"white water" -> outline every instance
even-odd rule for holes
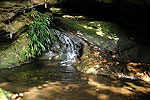
[[[61,66],[70,66],[76,61],[77,57],[77,51],[73,42],[70,38],[64,35],[61,35],[59,38],[59,39],[63,44],[62,50],[61,51],[60,56],[63,57],[63,61],[61,61]]]

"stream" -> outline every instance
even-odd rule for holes
[[[123,67],[121,67],[125,64],[119,61],[115,61],[111,58],[111,54],[107,51],[95,45],[90,44],[81,38],[67,32],[63,32],[55,31],[54,33],[57,37],[59,41],[54,43],[50,50],[39,57],[33,62],[28,64],[24,64],[18,67],[8,68],[0,70],[0,87],[14,93],[24,93],[23,100],[144,100],[142,99],[148,100],[150,96],[150,83],[144,81],[139,77],[133,75],[127,76],[128,71]],[[85,70],[84,66],[89,67],[89,70]],[[90,66],[94,66],[95,69],[91,69]],[[107,59],[110,63],[104,60]],[[114,64],[115,68],[112,67]],[[90,71],[94,74],[89,73]],[[89,74],[85,74],[85,72]],[[91,64],[89,63],[94,62]]]

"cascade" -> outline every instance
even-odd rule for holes
[[[65,35],[61,34],[61,36],[59,38],[60,41],[64,44],[62,48],[63,48],[60,53],[60,57],[61,55],[63,57],[63,61],[61,61],[61,65],[64,66],[70,66],[75,62],[77,58],[78,52],[77,47],[76,49],[75,45],[71,39]]]
[[[56,31],[54,33],[57,38],[57,41],[52,45],[51,50],[44,54],[45,55],[40,58],[44,59],[42,58],[47,59],[58,61],[59,59],[60,65],[61,66],[70,66],[74,63],[75,63],[79,55],[79,51],[81,46],[79,41],[75,36],[75,38],[71,35],[64,32]]]

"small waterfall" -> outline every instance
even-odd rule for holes
[[[73,62],[74,64],[78,58],[80,53],[79,53],[81,46],[80,40],[76,37],[73,35],[72,35],[69,33],[57,31],[55,29],[55,32],[53,34],[56,36],[57,40],[57,41],[53,43],[53,44],[48,52],[43,54],[39,59],[43,61],[46,65],[51,67],[51,66],[55,65],[56,62],[55,70],[56,68],[57,70],[57,74],[59,73],[62,75],[59,77],[61,82],[74,82],[76,79],[75,74],[77,71],[77,70],[73,65],[72,67]],[[53,63],[54,61],[54,65]],[[58,81],[58,78],[57,79]]]
[[[63,44],[63,46],[61,50],[60,55],[63,59],[63,61],[61,61],[61,65],[64,66],[70,66],[76,61],[78,53],[77,50],[77,48],[75,48],[75,45],[71,39],[65,35],[62,34],[59,38],[59,39]]]
[[[72,67],[72,64],[75,63],[78,57],[79,53],[79,42],[75,42],[77,41],[70,36],[70,38],[68,34],[67,36],[66,34],[62,32],[60,33],[61,32],[57,33],[58,40],[59,40],[61,44],[59,48],[60,49],[59,52],[59,57],[61,58],[60,65],[61,66],[60,70],[62,73],[61,81],[64,82],[73,82],[75,79],[75,75],[76,69],[73,65]]]
[[[81,45],[80,44],[79,40],[75,37],[69,33],[70,34],[68,34],[64,32],[55,31],[54,34],[57,38],[57,40],[53,45],[51,48],[51,50],[49,52],[45,53],[43,57],[42,58],[42,59],[46,59],[58,61],[60,62],[60,66],[70,66],[74,63],[75,63],[79,55],[79,50]],[[67,70],[71,70],[70,68]]]

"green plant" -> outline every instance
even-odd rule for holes
[[[33,19],[32,22],[29,23],[29,27],[28,36],[30,40],[28,49],[26,51],[26,57],[29,58],[33,58],[38,55],[39,55],[43,52],[47,50],[49,50],[50,46],[50,45],[54,40],[55,38],[53,34],[51,33],[50,28],[50,24],[52,20],[50,17],[46,16],[43,14],[39,12],[34,9],[33,9],[30,14],[30,15],[32,18]]]

